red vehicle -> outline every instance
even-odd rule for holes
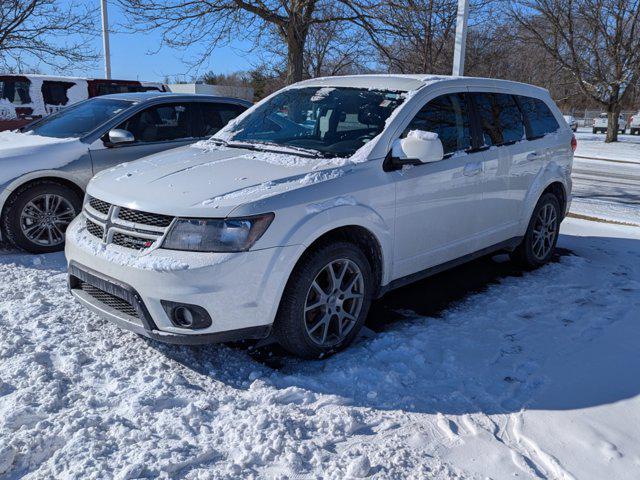
[[[38,75],[0,75],[0,131],[17,129],[37,119],[57,111],[66,106],[88,98],[102,95],[118,93],[154,91],[168,91],[162,83],[122,80],[94,79],[71,77],[58,77]]]

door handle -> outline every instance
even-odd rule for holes
[[[541,158],[542,155],[538,152],[531,152],[533,153],[529,153],[526,158],[527,158],[528,161],[535,161]]]
[[[482,171],[482,164],[478,162],[474,162],[476,163],[467,163],[464,168],[462,173],[466,176],[474,176],[480,174]]]

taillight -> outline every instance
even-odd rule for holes
[[[571,143],[571,147],[574,152],[576,151],[577,147],[577,140],[575,136],[576,135],[572,135]]]

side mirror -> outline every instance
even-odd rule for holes
[[[135,138],[133,134],[127,130],[121,129],[111,129],[108,134],[108,139],[111,144],[116,145],[131,143],[135,142]]]
[[[444,149],[441,141],[436,133],[417,130],[413,130],[408,133],[407,138],[397,139],[393,142],[391,152],[394,163],[399,166],[406,165],[416,165],[435,162],[442,160],[444,156]]]

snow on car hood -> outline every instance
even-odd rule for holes
[[[290,154],[266,152],[235,148],[201,146],[188,146],[160,153],[101,172],[89,184],[87,192],[92,196],[114,204],[148,212],[187,217],[224,217],[239,205],[342,176],[348,163],[346,159],[309,158]]]
[[[54,138],[22,133],[5,131],[0,133],[0,186],[22,175],[39,170],[52,170],[60,168],[75,160],[88,151],[88,145],[75,138]]]

